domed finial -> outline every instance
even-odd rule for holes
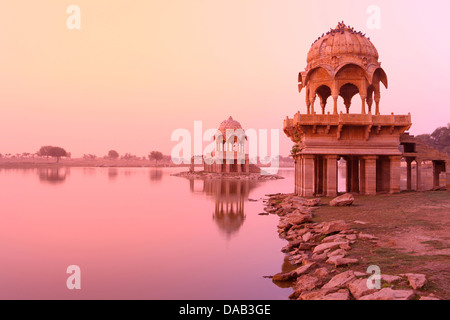
[[[232,116],[229,116],[228,120],[233,120]]]

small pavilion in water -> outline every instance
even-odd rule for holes
[[[221,122],[216,135],[214,136],[215,148],[211,153],[205,156],[200,156],[204,167],[204,171],[216,173],[249,173],[250,169],[249,156],[246,152],[245,144],[247,140],[247,138],[241,124],[230,116],[229,118]],[[195,155],[191,160],[190,172],[194,172]]]

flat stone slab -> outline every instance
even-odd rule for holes
[[[348,300],[350,299],[350,295],[349,291],[345,289],[343,289],[336,291],[336,292],[325,295],[317,299],[318,300]]]
[[[384,288],[372,294],[366,295],[357,300],[412,300],[415,296],[415,294],[413,290],[394,290],[390,288]]]
[[[323,223],[323,226],[320,232],[328,235],[329,234],[330,234],[347,230],[350,228],[348,224],[343,220],[335,220],[337,221],[332,221]]]
[[[408,279],[410,285],[414,290],[420,289],[427,283],[426,276],[423,274],[405,273],[407,274],[401,274],[401,276],[406,276]]]
[[[341,266],[343,265],[356,264],[360,263],[358,259],[350,258],[345,258],[342,256],[331,256],[326,262],[330,264],[334,264],[335,267]]]
[[[356,278],[353,271],[352,270],[348,270],[348,271],[343,272],[335,276],[327,283],[321,288],[323,289],[336,288],[345,287],[347,283],[348,283],[356,279]]]
[[[381,274],[383,275],[380,275],[382,281],[386,281],[387,283],[392,284],[396,282],[401,280],[401,277],[392,275]]]
[[[369,289],[367,285],[367,279],[357,279],[347,284],[348,288],[352,294],[356,299],[358,299],[365,295],[371,294],[377,291],[377,289]]]
[[[339,247],[344,244],[347,244],[347,242],[342,242],[330,242],[324,243],[319,245],[314,248],[313,253],[320,253],[328,249],[330,250]]]

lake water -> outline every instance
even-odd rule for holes
[[[262,199],[266,193],[293,192],[293,169],[279,170],[286,179],[262,182],[237,181],[219,182],[197,180],[193,181],[169,175],[184,170],[179,168],[65,168],[59,169],[0,169],[1,206],[0,241],[0,299],[286,299],[293,290],[280,288],[263,276],[272,275],[281,271],[285,256],[279,251],[285,244],[277,235],[278,216],[258,216],[263,210]],[[65,284],[69,275],[66,271],[71,264],[81,268],[81,290],[69,290]]]
[[[0,299],[287,299],[292,290],[280,288],[263,276],[275,274],[289,267],[280,250],[285,244],[277,235],[278,216],[261,216],[264,195],[270,193],[289,193],[293,191],[294,169],[282,169],[278,172],[286,179],[261,182],[239,181],[194,181],[169,175],[186,169],[180,168],[65,168],[57,169],[0,169]],[[69,276],[66,272],[69,265],[78,265],[81,270],[81,290],[69,290],[65,284]],[[345,191],[345,167],[339,166],[339,190]],[[406,186],[405,173],[402,173],[402,187]],[[429,181],[429,174],[423,176],[423,181]]]

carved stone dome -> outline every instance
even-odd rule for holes
[[[366,104],[371,113],[372,102],[376,103],[375,114],[379,115],[380,87],[381,82],[387,89],[388,85],[387,76],[378,60],[379,56],[376,48],[364,34],[340,22],[337,27],[320,36],[312,45],[307,56],[307,65],[304,71],[300,72],[298,78],[299,93],[304,87],[306,91],[306,105],[308,114],[314,113],[314,102],[317,96],[320,100],[322,115],[326,113],[327,98],[331,96],[333,100],[333,114],[338,114],[337,102],[339,97],[343,97],[346,113],[350,113],[350,107],[353,95],[359,94],[362,101],[361,110],[362,115],[366,113]]]
[[[226,130],[228,129],[233,130],[243,129],[242,128],[241,124],[230,116],[227,120],[222,121],[219,127],[219,130],[224,134],[226,134]]]
[[[318,38],[312,45],[308,53],[307,58],[308,67],[313,67],[316,65],[321,64],[336,63],[337,59],[341,60],[346,57],[351,57],[352,59],[359,58],[361,59],[361,64],[377,63],[379,58],[377,50],[368,37],[364,34],[355,30],[355,29],[345,25],[343,22],[339,22],[335,29],[332,29]]]

